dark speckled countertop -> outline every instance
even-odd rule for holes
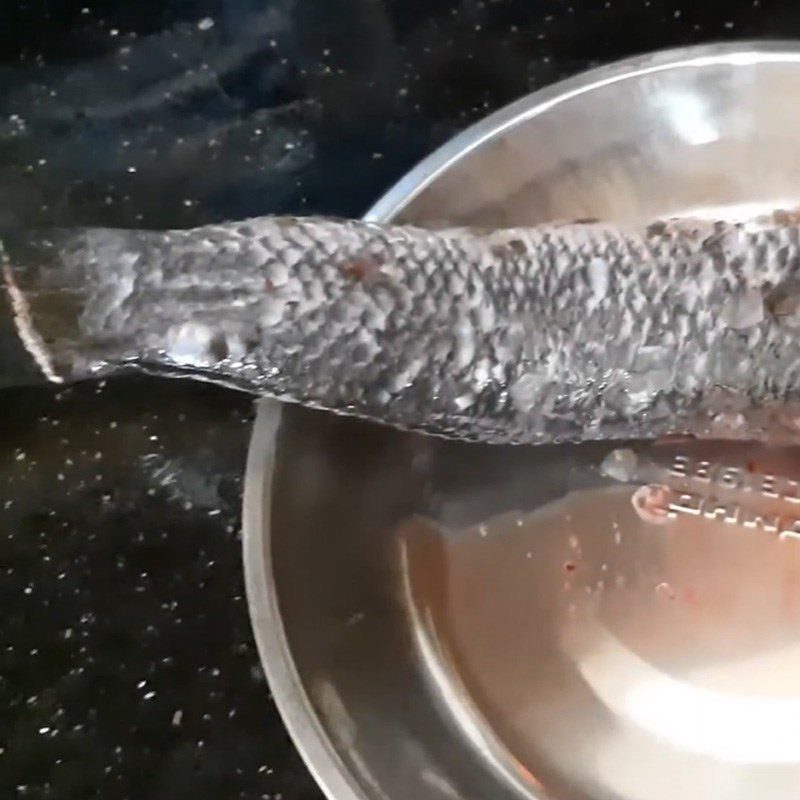
[[[800,37],[800,6],[790,0],[707,0],[701,3],[659,0],[181,0],[5,0],[0,11],[0,224],[75,223],[162,227],[273,212],[359,214],[414,163],[465,125],[528,91],[596,64],[656,48],[734,38]],[[240,508],[244,460],[254,408],[248,396],[183,382],[129,378],[102,385],[87,384],[59,392],[47,389],[5,390],[0,397],[0,797],[42,798],[311,800],[321,797],[282,727],[263,678],[248,622],[240,558]]]

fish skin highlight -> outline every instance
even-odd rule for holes
[[[635,228],[599,223],[556,224],[504,230],[438,229],[319,218],[264,217],[180,231],[88,229],[7,232],[2,235],[3,279],[20,337],[46,378],[61,383],[133,369],[171,376],[191,376],[282,400],[451,438],[517,445],[605,439],[653,438],[681,431],[703,436],[792,440],[800,437],[800,230],[795,218],[778,215],[746,223],[673,220]]]

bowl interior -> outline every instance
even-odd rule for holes
[[[782,800],[795,795],[800,777],[800,539],[779,532],[793,523],[800,464],[797,451],[733,446],[690,449],[680,443],[636,448],[651,477],[678,483],[689,499],[664,525],[644,520],[631,505],[632,487],[609,482],[597,468],[610,447],[593,444],[552,448],[492,447],[435,440],[299,409],[263,404],[251,452],[245,512],[245,552],[253,623],[274,692],[300,750],[330,797],[403,800],[535,798],[649,800]],[[412,221],[515,225],[555,219],[645,220],[675,214],[746,216],[755,211],[797,207],[800,195],[800,54],[784,44],[698,49],[637,60],[575,79],[521,101],[463,135],[405,179],[372,212]]]

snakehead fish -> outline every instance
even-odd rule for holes
[[[68,382],[133,368],[157,374],[190,376],[305,405],[444,436],[499,443],[545,443],[569,440],[655,437],[675,432],[760,438],[800,436],[800,227],[791,215],[777,214],[748,223],[675,220],[628,228],[594,222],[503,230],[437,229],[315,218],[268,217],[167,232],[105,229],[23,230],[1,233],[3,282],[17,335],[40,373],[53,382]]]

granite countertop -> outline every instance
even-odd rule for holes
[[[590,66],[637,52],[720,39],[800,36],[800,5],[766,0],[707,0],[703,3],[607,0],[300,0],[7,0],[0,12],[0,225],[49,223],[167,227],[269,212],[359,214],[408,168],[465,125],[520,95]],[[0,796],[28,798],[225,798],[312,800],[321,796],[282,727],[260,667],[246,612],[240,554],[240,508],[244,461],[253,414],[252,400],[244,395],[186,382],[127,378],[65,389],[4,390],[2,397],[0,457]]]

